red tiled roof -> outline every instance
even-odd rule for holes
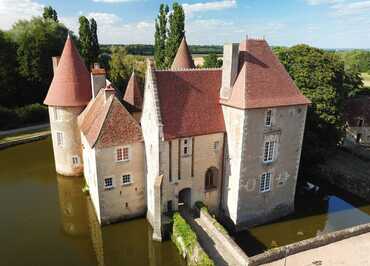
[[[266,41],[262,40],[254,40],[248,39],[240,44],[239,53],[239,73],[233,87],[231,95],[229,99],[221,99],[221,103],[227,105],[242,109],[257,108],[262,108],[295,105],[301,105],[310,104],[309,100],[303,96],[295,85],[293,81],[277,57],[273,53]]]
[[[72,39],[68,36],[55,74],[44,102],[45,105],[64,106],[86,106],[92,97],[90,75],[76,48],[73,43]]]
[[[194,62],[191,55],[189,48],[186,41],[186,38],[184,37],[181,42],[179,47],[175,58],[171,67],[171,69],[184,69],[195,68]]]
[[[363,119],[364,121],[364,125],[362,126],[369,127],[370,127],[370,96],[360,96],[355,98],[346,100],[345,105],[344,111],[345,119],[348,123],[350,127],[357,127],[358,125],[359,119]]]
[[[157,84],[161,115],[163,126],[164,136],[166,140],[175,138],[216,133],[225,131],[225,127],[222,109],[219,103],[219,90],[221,86],[221,70],[216,69],[214,70],[199,70],[177,71],[156,71]]]
[[[126,109],[115,95],[111,95],[106,101],[105,96],[105,90],[100,90],[100,91],[96,98],[92,100],[84,111],[80,115],[78,119],[79,127],[89,143],[90,147],[94,147],[103,148],[129,144],[141,141],[143,140],[140,126],[138,123]]]
[[[143,100],[140,89],[139,82],[136,75],[135,76],[135,72],[133,72],[127,86],[124,97],[124,101],[125,101],[138,108],[139,109],[141,109],[142,108]]]

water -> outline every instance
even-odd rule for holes
[[[182,266],[186,263],[180,256],[172,242],[157,243],[151,240],[152,229],[144,218],[101,228],[98,224],[88,197],[81,192],[84,178],[66,177],[56,175],[54,167],[51,143],[50,139],[18,146],[0,151],[0,265],[28,265],[32,266],[51,265],[56,266],[60,265],[79,266],[87,265],[112,266],[118,265],[137,266],[145,265],[158,266]]]
[[[350,194],[335,188],[327,186],[317,193],[305,193],[297,196],[295,213],[276,222],[255,227],[249,230],[241,232],[234,236],[236,241],[249,257],[261,253],[266,250],[290,244],[320,235],[340,230],[362,224],[370,223],[370,204],[365,202]]]

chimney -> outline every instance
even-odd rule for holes
[[[52,61],[53,71],[54,75],[56,73],[57,67],[59,63],[60,59],[60,56],[55,56],[57,57],[52,57]]]
[[[223,59],[222,82],[222,86],[220,94],[220,98],[224,99],[228,99],[230,96],[232,87],[233,87],[238,72],[239,56],[239,44],[235,43],[231,44],[224,44]]]
[[[95,98],[101,89],[106,87],[106,74],[105,69],[99,67],[101,66],[97,63],[94,63],[94,66],[91,71],[91,77],[92,93],[92,97]]]
[[[108,86],[104,88],[104,94],[105,102],[107,102],[107,101],[111,95],[115,95],[115,89],[110,85],[108,85]]]

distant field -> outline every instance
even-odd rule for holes
[[[362,73],[362,76],[364,80],[364,84],[366,87],[370,87],[370,74],[364,73]]]

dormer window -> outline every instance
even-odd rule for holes
[[[271,127],[272,123],[272,111],[273,110],[269,109],[266,111],[265,118],[265,126],[267,127]]]

